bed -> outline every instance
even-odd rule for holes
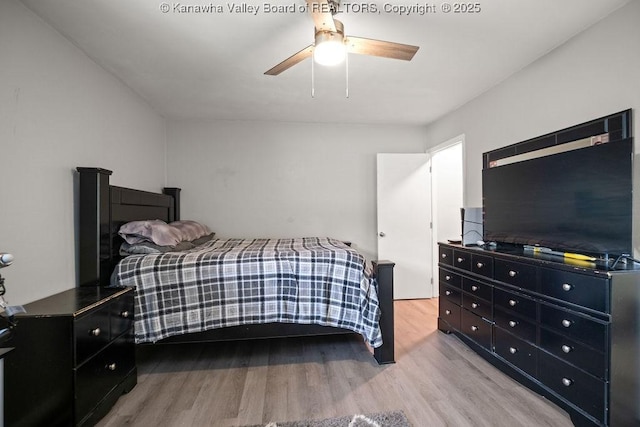
[[[172,323],[149,333],[145,329],[159,320],[148,320],[153,304],[162,293],[173,294],[176,299],[184,299],[187,293],[198,294],[199,301],[191,301],[191,306],[202,304],[202,295],[212,295],[211,291],[223,277],[208,277],[209,273],[221,276],[220,269],[207,273],[225,257],[232,256],[236,271],[242,262],[233,250],[253,257],[244,265],[250,273],[233,284],[237,292],[242,292],[249,277],[254,284],[253,291],[267,289],[266,294],[256,297],[258,301],[272,301],[272,295],[294,287],[290,285],[300,280],[299,271],[320,271],[341,269],[361,262],[360,255],[349,243],[329,238],[271,239],[212,239],[185,252],[123,257],[119,252],[123,239],[118,233],[122,225],[135,221],[156,219],[168,223],[180,220],[180,188],[164,188],[163,194],[109,185],[111,171],[105,169],[78,167],[79,228],[78,233],[78,286],[136,286],[135,330],[137,343],[185,343],[353,333],[359,333],[372,349],[374,357],[379,364],[394,363],[393,263],[389,261],[372,261],[362,277],[355,277],[353,272],[344,273],[345,281],[361,282],[360,290],[344,291],[346,295],[330,295],[338,288],[334,285],[327,295],[320,295],[315,299],[328,301],[337,299],[339,303],[319,308],[303,292],[273,303],[278,309],[268,309],[256,317],[237,315],[238,304],[231,304],[223,309],[236,314],[221,321],[215,319],[204,327],[192,327],[204,323],[197,311],[173,317],[196,318],[191,324]],[[143,288],[141,276],[169,263],[173,260],[190,263],[192,272],[197,271],[198,279],[190,281],[209,285],[208,292],[197,289],[187,292],[184,283],[156,284]],[[351,312],[348,317],[317,316],[325,312],[345,311],[346,303],[359,298],[355,305],[362,307],[363,313]],[[264,273],[266,266],[274,263],[283,264],[287,269]],[[320,254],[318,259],[311,259],[309,254]],[[325,266],[319,259],[331,260]],[[261,258],[257,265],[255,256],[259,253]],[[371,295],[363,299],[357,293]],[[255,286],[256,276],[261,286]],[[254,274],[256,268],[260,270],[260,275]],[[311,281],[315,278],[305,275]]]

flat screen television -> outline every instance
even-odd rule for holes
[[[630,135],[631,127],[631,109],[623,112],[484,154],[485,165],[482,178],[483,198],[483,237],[485,241],[522,245],[535,245],[561,251],[606,255],[632,254],[632,234],[633,140]]]

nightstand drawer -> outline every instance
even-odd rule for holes
[[[109,393],[120,384],[123,380],[135,367],[135,345],[124,337],[117,340],[82,366],[76,370],[75,377],[76,401],[76,420],[81,420]]]
[[[114,339],[132,328],[134,317],[134,295],[132,291],[121,296],[111,303],[110,308],[111,339]]]
[[[97,352],[109,343],[110,339],[110,322],[109,318],[110,312],[109,307],[106,305],[90,313],[75,320],[75,343],[76,365],[83,363],[88,358]]]

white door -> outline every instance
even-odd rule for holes
[[[378,232],[378,258],[395,262],[394,275],[394,299],[405,299],[429,298],[433,296],[431,252],[432,245],[430,224],[431,216],[430,164],[428,155],[424,153],[398,154],[379,153],[377,157],[377,198]]]

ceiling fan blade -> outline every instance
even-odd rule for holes
[[[336,32],[336,28],[331,11],[331,6],[328,0],[306,0],[308,8],[311,13],[317,31],[327,31]]]
[[[270,69],[263,74],[267,75],[277,75],[302,61],[312,55],[314,46],[310,45],[301,50],[275,66]]]
[[[349,36],[346,40],[347,50],[351,53],[376,56],[410,61],[411,60],[420,47],[415,46],[379,40],[354,37]]]

